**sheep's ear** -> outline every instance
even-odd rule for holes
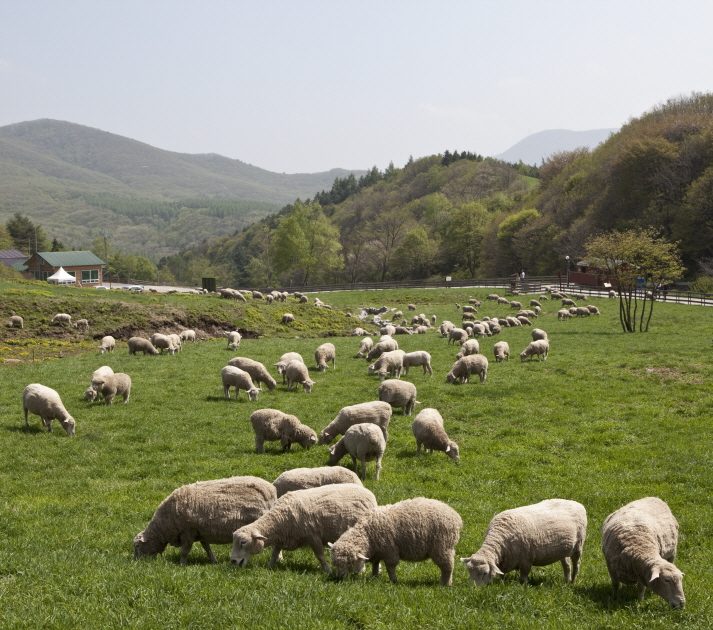
[[[492,565],[491,566],[491,572],[496,574],[499,575],[504,575],[504,573],[494,564]]]
[[[658,569],[653,569],[651,574],[649,578],[649,582],[653,582],[655,580],[659,577],[660,573]]]
[[[266,540],[266,537],[262,535],[258,532],[254,532],[251,537],[255,540],[262,540],[262,541]]]
[[[360,553],[358,553],[357,556],[357,558],[362,560],[367,561],[370,559]]]
[[[446,453],[450,452],[451,448],[452,447],[448,446],[445,451],[445,453]]]
[[[145,535],[144,537],[144,532],[141,532],[136,538],[136,540],[143,543],[146,542]]]
[[[329,542],[327,543],[329,548],[331,549],[333,547],[333,543],[331,542]]]
[[[317,441],[317,437],[315,436],[310,436],[310,442],[312,443],[316,443]]]
[[[464,557],[460,558],[460,561],[464,563],[465,564],[467,564],[470,559],[469,557]]]
[[[336,447],[336,446],[337,445],[333,446],[329,449],[330,455],[333,455]]]

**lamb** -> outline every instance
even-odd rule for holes
[[[143,352],[143,354],[158,355],[159,352],[148,339],[146,339],[139,337],[131,337],[128,341],[128,349],[130,355],[134,355],[138,352]]]
[[[268,567],[274,567],[283,549],[291,551],[307,545],[312,549],[322,568],[327,574],[331,571],[324,554],[324,544],[335,541],[363,516],[378,507],[373,493],[361,485],[353,484],[331,484],[329,485],[290,492],[280,497],[270,511],[251,524],[241,527],[234,532],[231,562],[240,567],[245,567],[253,555],[260,554],[265,547],[273,547]]]
[[[93,402],[96,400],[97,396],[97,392],[90,386],[84,391],[84,395],[87,401],[89,402]]]
[[[255,435],[256,449],[258,453],[264,453],[264,441],[280,441],[283,452],[291,449],[292,443],[299,443],[305,450],[317,443],[317,435],[315,431],[300,421],[296,416],[287,414],[275,409],[262,409],[252,413],[250,419]]]
[[[414,352],[403,354],[402,365],[403,363],[403,376],[407,376],[410,367],[421,366],[423,367],[423,374],[433,375],[433,371],[431,365],[431,355],[425,351],[416,351]]]
[[[62,325],[66,324],[72,326],[71,315],[64,313],[57,313],[52,319],[50,323],[53,324],[62,324]]]
[[[562,298],[561,300],[562,306],[571,306],[575,307],[577,306],[575,302],[571,299],[567,298]]]
[[[454,561],[455,547],[459,539],[463,521],[459,514],[448,505],[436,500],[420,497],[376,508],[363,517],[331,546],[331,559],[336,575],[341,579],[351,572],[363,572],[365,562],[372,562],[372,576],[378,577],[380,561],[384,561],[391,582],[397,582],[395,570],[400,561],[419,562],[430,558],[441,571],[440,585],[447,586],[451,584]]]
[[[115,350],[115,346],[116,342],[113,336],[108,335],[103,337],[101,341],[101,345],[99,346],[100,354],[104,354],[106,352],[112,352]]]
[[[547,359],[549,348],[549,341],[546,339],[541,339],[530,343],[520,355],[521,362],[524,362],[527,357],[530,357],[530,362],[533,356],[538,356],[538,361]]]
[[[335,369],[335,363],[336,351],[335,346],[331,343],[325,343],[320,345],[315,352],[315,358],[317,365],[317,369],[320,371],[325,371],[328,366],[328,362],[331,361],[333,369]]]
[[[610,290],[608,294],[608,297],[610,298],[614,298],[618,295],[617,294],[615,290]]]
[[[194,330],[188,329],[189,330],[184,330],[179,333],[179,336],[182,342],[188,341],[195,342],[196,340],[196,334]]]
[[[396,334],[396,327],[392,325],[387,325],[382,327],[381,326],[380,331],[379,330],[380,335],[387,335],[392,336]]]
[[[479,353],[479,342],[475,339],[468,339],[461,347],[461,351],[456,355],[456,359],[460,359],[464,356],[474,355]]]
[[[437,320],[437,316],[435,314],[431,316],[431,325],[435,326]]]
[[[275,487],[265,480],[250,476],[236,476],[229,478],[192,483],[174,490],[159,506],[145,529],[134,538],[134,560],[162,553],[168,544],[181,548],[180,565],[187,565],[187,559],[194,542],[200,542],[208,555],[211,564],[218,562],[209,545],[231,543],[234,530],[251,523],[267,513],[277,500]]]
[[[324,466],[313,468],[298,468],[287,471],[278,476],[273,483],[276,489],[278,498],[290,491],[301,490],[335,484],[342,484],[349,483],[359,485],[363,485],[361,480],[356,473],[342,466]]]
[[[266,367],[260,362],[244,357],[235,357],[228,362],[229,366],[236,367],[249,373],[253,382],[262,392],[262,383],[266,384],[267,388],[271,391],[275,389],[276,383],[275,379],[270,375]]]
[[[290,313],[284,313],[282,316],[281,323],[284,325],[291,323],[295,321],[294,315]]]
[[[382,381],[378,389],[378,397],[380,401],[387,402],[393,407],[402,407],[402,415],[410,415],[413,413],[414,407],[418,402],[416,398],[417,393],[415,385],[409,382],[392,379]]]
[[[398,343],[394,340],[390,338],[386,339],[375,344],[366,356],[367,361],[371,361],[376,359],[381,356],[385,352],[398,350]]]
[[[167,336],[173,345],[176,352],[180,352],[182,349],[182,342],[181,338],[178,334],[172,333]]]
[[[682,586],[683,573],[673,564],[676,556],[679,526],[667,504],[657,497],[647,497],[632,502],[610,514],[604,522],[602,530],[602,549],[613,586],[613,597],[618,597],[620,584],[637,584],[639,601],[643,599],[647,587],[667,601],[673,608],[684,608],[685,598]]]
[[[282,355],[278,363],[273,364],[277,371],[278,375],[282,374],[283,378],[283,384],[287,383],[286,382],[286,369],[287,365],[290,361],[295,360],[304,363],[302,356],[298,353],[294,352],[289,352]]]
[[[415,311],[416,309],[416,308],[415,304],[411,303],[412,304],[408,304],[408,310],[412,310]]]
[[[312,388],[315,383],[309,377],[308,369],[302,361],[298,360],[292,360],[286,366],[284,375],[287,381],[287,391],[290,391],[293,384],[302,384],[304,393],[311,393]]]
[[[453,383],[459,382],[464,383],[469,383],[470,375],[475,374],[479,375],[481,384],[486,380],[488,367],[488,359],[482,355],[478,354],[474,355],[465,356],[459,359],[454,363],[446,377],[446,383]]]
[[[456,342],[462,345],[468,338],[468,332],[461,328],[454,328],[449,331],[448,336],[448,342],[449,346],[452,342]]]
[[[334,419],[319,434],[319,445],[329,445],[336,436],[345,434],[348,428],[356,424],[369,423],[377,425],[381,430],[386,441],[388,437],[388,427],[392,414],[392,408],[388,402],[373,401],[344,407],[343,407]]]
[[[544,330],[536,328],[531,331],[531,334],[533,341],[542,340],[547,340],[548,338],[547,334]]]
[[[502,362],[507,359],[509,362],[509,358],[510,352],[509,345],[506,341],[501,341],[494,344],[493,349],[496,362]]]
[[[356,358],[361,358],[370,351],[373,347],[373,340],[369,337],[364,337],[360,343],[360,347],[358,353],[356,354]]]
[[[566,309],[565,310],[564,308],[559,310],[557,314],[558,316],[558,321],[562,321],[566,319],[571,319],[572,317],[571,313]]]
[[[459,448],[457,444],[449,438],[444,429],[444,424],[442,416],[436,409],[430,408],[425,408],[416,416],[412,424],[412,431],[416,440],[417,448],[417,456],[420,455],[421,445],[423,445],[425,452],[437,450],[443,452],[456,461],[459,461]]]
[[[240,389],[244,389],[250,401],[257,402],[259,391],[254,385],[248,372],[232,366],[225,366],[221,371],[221,376],[225,398],[229,400],[230,396],[229,391],[231,386],[235,387],[236,395],[236,402],[239,398],[239,393]]]
[[[403,358],[405,353],[402,349],[383,353],[373,364],[368,367],[368,371],[369,375],[378,373],[382,381],[386,378],[387,374],[394,378],[399,378],[403,367]]]
[[[392,316],[392,322],[399,320],[403,318],[403,314],[401,310],[398,310],[394,312]]]
[[[79,319],[72,324],[75,328],[80,329],[86,331],[89,327],[89,323],[87,319]]]
[[[471,580],[479,588],[490,583],[496,574],[503,575],[513,570],[520,570],[520,583],[526,583],[532,566],[545,566],[560,561],[564,572],[565,581],[575,583],[579,570],[583,546],[586,537],[587,517],[585,507],[576,501],[558,499],[549,499],[536,504],[506,510],[496,515],[489,524],[481,548],[469,558],[461,558],[469,572]]]
[[[17,315],[12,315],[8,321],[7,326],[11,328],[17,328],[24,329],[24,321],[22,317]]]
[[[161,355],[164,349],[166,349],[169,355],[173,355],[175,353],[176,349],[169,337],[165,335],[159,333],[155,333],[151,336],[150,341],[156,349],[160,349]]]
[[[597,306],[591,305],[587,305],[586,307],[590,312],[593,315],[601,315],[601,313]]]
[[[117,395],[121,395],[125,404],[129,401],[131,386],[131,379],[127,374],[121,373],[115,373],[110,375],[93,375],[91,386],[96,392],[101,394],[104,398],[106,405],[111,405],[113,398]]]
[[[330,450],[329,464],[333,465],[338,463],[347,453],[351,456],[355,472],[357,472],[357,460],[361,461],[361,476],[364,480],[366,476],[366,462],[376,460],[376,466],[375,481],[379,479],[383,456],[386,446],[384,435],[378,426],[368,422],[353,425],[347,429],[343,436]]]
[[[74,436],[76,423],[74,419],[67,411],[63,404],[59,395],[55,390],[40,384],[35,383],[27,386],[23,391],[22,400],[23,409],[26,427],[29,429],[28,412],[40,416],[42,421],[48,432],[52,432],[51,424],[53,419],[57,419],[69,437]]]
[[[236,350],[240,346],[241,338],[241,334],[237,331],[230,331],[227,336],[228,340],[227,349]]]

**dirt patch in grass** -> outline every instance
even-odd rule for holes
[[[640,374],[646,377],[652,377],[657,378],[662,385],[665,381],[670,380],[692,384],[703,384],[704,380],[701,374],[688,372],[684,371],[679,368],[662,366],[658,367],[646,367]]]

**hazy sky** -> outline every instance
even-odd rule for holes
[[[402,166],[408,159],[455,149],[491,155],[504,151],[529,134],[548,129],[584,130],[617,127],[673,96],[713,90],[713,2],[709,0],[469,1],[318,1],[44,0],[0,0],[0,125],[44,118],[70,121],[136,139],[162,149],[190,153],[217,153],[277,172],[315,172],[335,167],[356,168]]]

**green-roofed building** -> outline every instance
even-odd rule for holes
[[[107,264],[90,251],[67,251],[65,252],[39,252],[33,255],[25,264],[25,270],[30,273],[35,279],[44,280],[53,275],[61,268],[74,277],[76,286],[101,286],[103,281],[103,269]]]

